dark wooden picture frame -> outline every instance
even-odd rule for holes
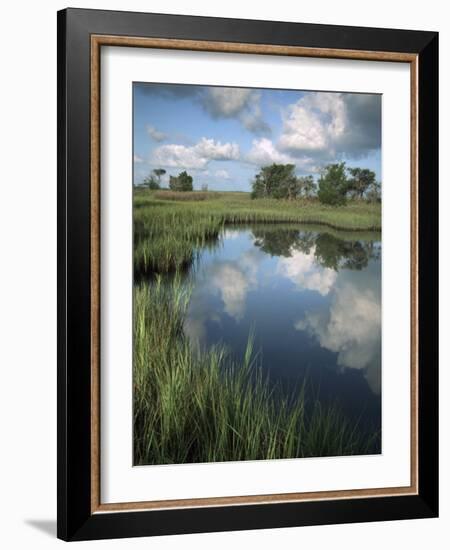
[[[350,27],[75,9],[58,12],[58,538],[76,540],[265,528],[432,517],[438,514],[438,226],[438,34],[432,32]],[[411,437],[411,487],[223,498],[104,505],[100,501],[99,400],[100,222],[100,163],[99,76],[100,50],[103,45],[263,54],[390,61],[411,64]]]

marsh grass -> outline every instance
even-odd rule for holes
[[[187,268],[191,268],[202,249],[216,245],[225,227],[230,225],[306,223],[354,232],[380,230],[381,212],[379,205],[353,203],[337,208],[324,207],[316,201],[251,200],[247,193],[205,193],[208,197],[192,200],[193,193],[152,192],[139,190],[134,195],[134,346],[133,379],[134,464],[163,464],[360,454],[379,451],[379,435],[361,434],[356,423],[345,418],[336,406],[322,406],[304,384],[287,392],[269,382],[264,376],[258,353],[253,347],[253,338],[250,334],[246,353],[239,360],[230,356],[224,347],[216,346],[202,351],[196,350],[182,332],[191,292]]]
[[[185,192],[165,190],[161,190],[154,193],[154,198],[159,200],[180,201],[197,201],[212,200],[216,199],[221,198],[221,194],[216,192],[200,191],[195,191]]]
[[[262,223],[296,223],[313,224],[351,231],[366,231],[381,230],[381,205],[362,202],[354,202],[342,207],[332,207],[321,205],[317,200],[299,201],[287,201],[271,199],[251,200],[248,193],[204,193],[216,200],[185,200],[180,197],[189,193],[163,191],[153,192],[140,190],[135,192],[134,201],[134,262],[135,274],[164,273],[184,269],[192,263],[198,250],[217,240],[222,229],[227,225]],[[170,193],[176,197],[169,200],[157,198]]]
[[[377,437],[367,438],[358,433],[358,426],[347,421],[335,406],[324,407],[318,401],[308,402],[305,384],[287,394],[270,384],[265,378],[253,346],[253,337],[250,333],[246,351],[239,362],[230,358],[224,347],[216,346],[202,352],[193,349],[188,339],[183,336],[183,325],[191,291],[189,284],[177,275],[169,281],[157,276],[153,282],[136,285],[134,295],[134,461],[135,465],[150,464],[165,464],[347,455],[372,452],[378,446]]]
[[[134,263],[135,273],[146,273],[150,272],[165,273],[182,269],[191,264],[198,250],[205,247],[210,242],[216,242],[224,223],[217,217],[210,215],[197,216],[195,211],[188,211],[181,216],[172,210],[162,210],[157,212],[153,211],[150,216],[146,211],[139,211],[135,214],[134,225]]]

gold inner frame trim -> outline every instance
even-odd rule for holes
[[[91,513],[118,512],[136,510],[151,510],[273,503],[298,502],[410,495],[418,495],[418,190],[418,58],[416,54],[388,52],[255,44],[158,38],[148,38],[106,35],[91,35],[90,98],[91,126],[90,130],[91,238],[91,396]],[[100,479],[100,321],[100,209],[101,182],[100,177],[100,51],[102,46],[132,47],[213,52],[363,60],[408,63],[410,67],[411,111],[410,120],[411,138],[411,178],[410,209],[411,239],[410,244],[411,264],[410,269],[411,291],[411,377],[410,400],[411,404],[410,471],[411,485],[403,487],[373,488],[349,490],[274,494],[133,502],[101,503]]]

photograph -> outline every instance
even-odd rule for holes
[[[133,466],[375,455],[382,453],[382,215],[382,94],[350,92],[213,86],[133,81]]]

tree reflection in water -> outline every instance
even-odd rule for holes
[[[380,259],[381,249],[372,239],[356,238],[360,236],[355,234],[355,239],[345,240],[325,230],[318,231],[310,230],[301,230],[284,226],[256,226],[251,229],[255,239],[254,244],[270,256],[276,256],[291,257],[297,251],[308,255],[313,254],[315,261],[319,266],[337,271],[342,269],[361,270],[366,268],[370,259]]]

